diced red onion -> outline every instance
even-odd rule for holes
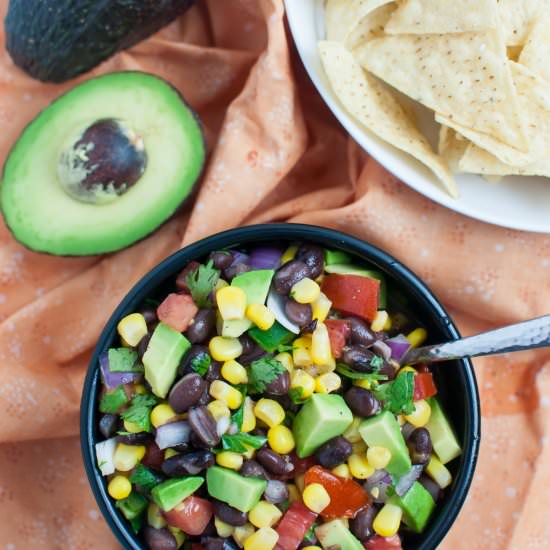
[[[371,349],[385,361],[389,361],[392,357],[392,350],[383,340],[378,340],[373,344]]]
[[[264,498],[269,502],[276,504],[283,502],[288,498],[289,494],[287,486],[283,481],[277,480],[269,480],[267,484],[266,488],[264,492]]]
[[[392,338],[385,340],[385,344],[390,347],[392,353],[391,357],[397,361],[400,361],[406,353],[411,347],[410,343],[404,334],[400,334]]]
[[[116,436],[95,444],[95,448],[97,464],[103,476],[111,475],[115,472],[114,455],[118,442]]]
[[[184,421],[179,422],[174,422],[165,424],[158,427],[156,433],[155,441],[158,447],[162,450],[181,444],[188,442],[190,437],[191,429],[188,422]]]
[[[109,367],[108,352],[104,352],[99,359],[102,378],[104,384],[108,390],[114,389],[121,385],[140,381],[142,378],[142,374],[134,372],[111,372]]]
[[[282,253],[280,249],[273,247],[259,247],[252,250],[248,259],[247,264],[254,269],[274,269],[279,266]]]
[[[223,416],[217,421],[216,425],[216,429],[218,436],[221,436],[225,434],[228,430],[231,422],[229,417]]]
[[[284,297],[273,291],[270,291],[267,300],[267,306],[271,311],[279,323],[292,333],[296,334],[300,334],[300,327],[291,321],[286,314],[285,309]]]
[[[395,488],[396,494],[401,497],[407,493],[414,483],[420,476],[423,470],[424,466],[419,464],[412,466],[408,473],[399,478]]]
[[[372,497],[375,503],[383,503],[387,501],[390,495],[387,494],[388,489],[391,485],[392,481],[391,475],[385,470],[381,469],[382,470],[376,470],[366,481],[364,487]]]
[[[239,251],[233,250],[232,249],[231,253],[233,257],[233,260],[230,266],[231,267],[243,263],[247,263],[247,261],[249,257],[248,255]]]
[[[419,479],[419,483],[427,490],[435,501],[439,500],[441,494],[441,490],[437,483],[432,480],[426,476],[421,476]]]

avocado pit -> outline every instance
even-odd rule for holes
[[[102,119],[92,124],[71,144],[61,152],[57,167],[58,180],[65,192],[78,201],[100,205],[112,202],[127,191],[138,181],[145,171],[147,160],[143,139],[120,121],[113,119]]]

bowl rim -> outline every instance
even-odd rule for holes
[[[393,257],[368,242],[337,230],[311,225],[284,223],[275,223],[245,226],[217,233],[186,246],[166,258],[141,278],[125,296],[110,316],[98,340],[88,367],[82,391],[80,411],[80,432],[81,450],[86,473],[99,509],[113,533],[125,549],[144,550],[137,538],[131,531],[126,521],[122,519],[106,490],[106,484],[95,463],[94,417],[99,378],[98,360],[100,353],[107,349],[113,337],[119,319],[137,305],[167,279],[167,274],[178,272],[188,261],[201,257],[213,250],[242,243],[246,244],[268,240],[307,240],[313,242],[326,241],[336,248],[342,249],[363,257],[378,267],[389,271],[398,284],[407,288],[407,294],[412,295],[434,314],[434,322],[453,339],[461,338],[459,332],[444,308],[425,284],[409,269]],[[444,509],[422,543],[422,550],[434,550],[453,524],[465,501],[473,476],[479,451],[480,439],[480,401],[473,365],[469,359],[461,359],[460,363],[465,386],[465,439],[469,444],[464,446],[460,478]]]

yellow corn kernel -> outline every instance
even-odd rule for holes
[[[415,329],[406,336],[412,348],[418,347],[426,341],[427,337],[427,332],[424,328],[420,327]]]
[[[426,473],[438,484],[441,489],[444,489],[450,485],[452,481],[452,475],[444,464],[433,454],[426,468]]]
[[[291,354],[287,352],[283,352],[278,354],[274,357],[274,359],[279,361],[285,368],[291,375],[294,370],[294,364],[293,359]]]
[[[301,369],[297,369],[291,374],[290,388],[302,388],[302,398],[307,398],[311,396],[314,392],[315,386],[315,379],[308,373]]]
[[[366,454],[367,448],[367,447],[365,443],[362,439],[358,441],[353,443],[352,444],[352,450],[353,454],[359,454],[357,455]]]
[[[384,310],[379,310],[371,324],[371,331],[378,332],[382,331],[389,318],[388,313]]]
[[[207,404],[207,408],[217,423],[221,418],[230,418],[231,413],[227,405],[223,400],[216,399]]]
[[[157,529],[161,529],[167,525],[166,521],[159,506],[150,500],[147,511],[147,524]]]
[[[301,496],[296,485],[292,484],[287,484],[287,488],[289,493],[288,499],[290,504],[301,501]]]
[[[312,511],[318,513],[322,512],[330,503],[330,496],[324,486],[318,483],[313,483],[305,486],[302,496],[304,504]]]
[[[281,424],[279,424],[269,429],[267,435],[269,446],[276,452],[280,454],[289,454],[295,447],[295,440],[292,431],[287,427]]]
[[[241,364],[234,360],[228,360],[222,365],[221,372],[222,377],[232,384],[236,385],[239,384],[246,384],[248,381],[248,377],[246,369]]]
[[[320,286],[310,278],[306,277],[292,286],[290,296],[297,302],[303,304],[310,304],[316,301],[320,294]]]
[[[176,548],[178,549],[182,546],[185,541],[186,537],[185,533],[181,530],[180,529],[170,525],[167,528],[176,540]]]
[[[140,394],[142,395],[148,393],[148,391],[144,384],[135,384],[133,390],[135,394]]]
[[[382,469],[386,467],[390,461],[392,457],[390,450],[384,447],[380,446],[373,446],[368,448],[366,455],[369,464],[376,469]]]
[[[396,534],[398,531],[402,517],[402,509],[397,505],[390,503],[386,503],[377,514],[373,522],[373,530],[379,535],[383,537],[390,537]]]
[[[403,373],[410,372],[412,372],[415,376],[417,373],[417,371],[411,366],[409,365],[407,365],[403,367],[398,371],[398,375]]]
[[[223,279],[221,278],[219,278],[216,283],[213,290],[214,290],[215,293],[222,288],[229,286],[229,283]]]
[[[300,347],[310,350],[311,349],[312,341],[312,335],[310,334],[305,334],[293,340],[293,348]]]
[[[332,356],[329,336],[327,326],[323,323],[319,321],[312,335],[312,342],[311,353],[314,364],[319,365],[325,365],[332,361]]]
[[[294,479],[295,483],[296,486],[300,494],[302,494],[305,487],[305,474],[301,474],[303,475],[298,476]]]
[[[430,418],[431,414],[431,407],[426,400],[419,400],[414,402],[415,410],[410,414],[404,416],[405,420],[417,428],[425,426],[428,422]]]
[[[403,426],[404,425],[406,421],[403,415],[401,414],[400,413],[397,417],[398,424],[401,426]]]
[[[245,399],[243,411],[243,420],[241,428],[242,432],[246,433],[250,432],[255,429],[256,425],[256,418],[254,414],[254,407],[255,403],[250,397],[246,397]]]
[[[235,527],[222,521],[215,515],[214,522],[216,531],[219,537],[226,538],[230,537],[233,534]]]
[[[155,406],[151,411],[150,416],[150,420],[153,426],[156,428],[171,421],[176,415],[176,414],[172,407],[167,403],[162,403]]]
[[[342,435],[346,439],[353,444],[354,443],[363,442],[363,441],[359,432],[359,426],[363,420],[362,418],[354,416],[352,423],[350,425]]]
[[[139,433],[144,431],[142,427],[135,423],[128,420],[124,420],[123,424],[124,428],[124,430],[130,433]]]
[[[217,464],[223,467],[234,470],[239,470],[243,463],[243,457],[241,454],[231,451],[222,451],[216,455],[216,460]]]
[[[283,254],[281,258],[281,265],[283,265],[288,262],[294,259],[298,249],[298,245],[290,245]]]
[[[146,450],[146,446],[128,445],[119,442],[114,453],[113,460],[115,469],[122,472],[126,472],[132,470],[145,454]]]
[[[293,362],[296,367],[306,367],[312,365],[313,361],[310,349],[302,347],[294,347],[292,352]]]
[[[302,550],[321,550],[323,549],[319,546],[314,545],[310,545],[306,547],[302,547]]]
[[[255,448],[248,445],[244,444],[243,444],[246,449],[247,449],[246,452],[242,453],[243,459],[248,460],[252,459],[254,457],[256,450]]]
[[[272,550],[276,546],[279,536],[277,532],[270,527],[262,527],[244,541],[244,550]]]
[[[215,399],[223,401],[230,409],[235,409],[239,408],[242,402],[242,394],[232,386],[221,380],[215,380],[210,384],[209,394]]]
[[[234,530],[232,535],[234,540],[240,548],[243,548],[245,540],[249,537],[255,532],[255,528],[248,522],[242,526],[237,526]]]
[[[225,320],[236,320],[245,318],[246,302],[247,302],[246,295],[243,289],[235,286],[227,286],[220,289],[216,292],[216,303],[221,316]]]
[[[249,521],[255,526],[259,528],[264,527],[270,527],[276,523],[282,517],[282,513],[277,506],[264,500],[261,500],[249,511],[248,516]]]
[[[371,389],[371,383],[366,379],[359,379],[353,381],[353,385],[364,389]]]
[[[133,347],[122,337],[120,337],[122,347],[129,348]]]
[[[347,464],[340,464],[331,470],[332,473],[340,477],[347,479],[351,478],[351,473]]]
[[[257,326],[260,330],[267,330],[271,328],[275,321],[275,317],[271,310],[263,304],[250,304],[246,309],[246,317]]]
[[[147,326],[144,316],[139,313],[133,313],[126,316],[117,324],[117,330],[120,336],[129,346],[136,347],[144,336],[148,333]]]
[[[331,309],[332,303],[324,293],[321,291],[318,297],[312,304],[312,318],[317,320],[321,322],[325,321]]]
[[[342,383],[341,379],[339,375],[333,372],[327,372],[329,373],[322,374],[315,379],[315,391],[318,393],[330,393],[339,389]]]
[[[214,336],[209,343],[209,350],[212,357],[217,361],[223,362],[235,359],[242,353],[242,346],[240,342],[237,338],[230,337]]]
[[[132,488],[131,482],[124,476],[118,475],[112,478],[109,483],[107,488],[110,496],[116,500],[120,500],[128,497],[131,492]]]
[[[388,331],[392,329],[393,324],[391,316],[388,313],[388,316],[383,328],[384,331]]]
[[[180,453],[179,452],[172,448],[167,448],[164,452],[164,459],[166,460],[171,457],[176,456]]]
[[[373,466],[369,464],[365,455],[363,454],[357,454],[353,453],[348,459],[348,466],[353,477],[360,479],[365,479],[369,477],[373,474],[375,470]]]
[[[285,412],[282,406],[278,402],[271,399],[263,398],[256,403],[254,410],[255,416],[266,424],[271,428],[282,423],[285,417]]]

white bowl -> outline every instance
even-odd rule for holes
[[[457,174],[456,178],[460,193],[460,199],[453,199],[443,191],[430,171],[412,157],[383,142],[357,122],[343,107],[334,93],[324,72],[317,47],[317,42],[325,37],[323,10],[324,0],[285,0],[287,17],[292,34],[303,63],[312,81],[330,109],[356,142],[386,168],[413,189],[446,207],[471,217],[490,223],[510,228],[536,232],[550,233],[550,178],[512,176],[504,178],[497,183],[490,183],[477,175]],[[421,128],[430,127],[430,120],[420,120]]]

